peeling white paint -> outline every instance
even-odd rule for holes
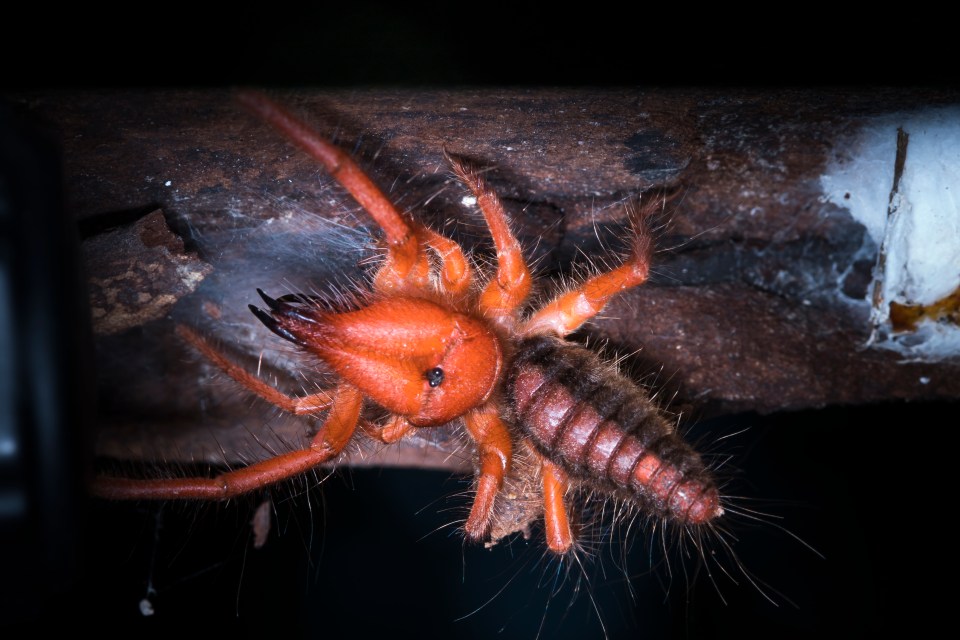
[[[889,304],[927,305],[942,299],[960,287],[960,106],[887,116],[862,129],[851,147],[837,150],[833,161],[820,182],[827,200],[847,209],[861,223],[884,253],[882,272],[874,272],[875,284],[868,295],[879,294],[872,301],[873,345],[897,350],[914,358],[939,359],[960,354],[960,328],[948,323],[922,322],[916,332],[895,334],[889,324]],[[903,171],[895,192],[894,183],[898,128],[908,135]]]

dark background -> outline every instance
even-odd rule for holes
[[[752,637],[807,638],[826,632],[847,638],[873,637],[896,624],[923,629],[950,595],[926,583],[929,565],[947,566],[949,536],[939,533],[931,495],[950,454],[931,443],[919,450],[902,437],[898,442],[885,421],[934,429],[945,408],[929,405],[890,405],[856,409],[832,409],[764,417],[748,415],[703,423],[694,435],[709,438],[747,428],[728,445],[741,472],[727,488],[769,515],[757,526],[733,515],[729,516],[739,560],[776,604],[770,602],[728,561],[723,561],[739,585],[717,572],[683,576],[677,554],[649,547],[650,529],[634,529],[623,538],[633,546],[622,560],[623,547],[600,541],[585,568],[591,585],[574,594],[580,568],[563,566],[545,553],[539,529],[529,542],[518,539],[491,550],[465,544],[452,522],[462,519],[468,507],[467,482],[444,473],[395,470],[353,470],[334,475],[312,494],[276,502],[276,516],[267,546],[253,550],[249,521],[257,500],[220,505],[90,503],[75,585],[49,595],[31,629],[53,628],[64,619],[110,636],[168,637],[187,632],[246,637],[370,637],[375,636],[548,638],[603,637],[591,599],[598,604],[609,637]],[[154,616],[142,617],[137,606],[150,583]],[[802,538],[825,557],[818,557],[784,530]],[[667,556],[674,571],[672,582],[663,561]],[[923,616],[918,616],[915,601],[925,602]],[[687,571],[701,565],[687,558]]]
[[[300,4],[239,1],[220,11],[202,11],[194,4],[177,2],[108,10],[79,5],[50,11],[45,5],[20,6],[0,42],[0,57],[5,61],[2,83],[11,88],[164,87],[258,85],[291,87],[516,85],[525,86],[682,86],[765,87],[833,85],[847,87],[956,85],[953,24],[923,10],[893,14],[859,12],[839,13],[830,5],[805,4],[760,11],[720,4],[698,7],[636,2],[628,8],[597,2],[566,10],[551,4],[425,2],[410,6],[365,0],[353,2]]]

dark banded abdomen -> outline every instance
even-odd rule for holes
[[[507,391],[515,408],[518,427],[532,442],[541,454],[560,466],[571,476],[601,491],[628,495],[649,513],[692,524],[704,523],[722,514],[718,491],[699,455],[677,433],[646,393],[633,382],[617,373],[592,352],[578,345],[553,337],[533,337],[520,342],[507,376]]]

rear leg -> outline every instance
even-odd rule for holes
[[[552,334],[564,338],[599,313],[614,296],[627,289],[643,284],[649,276],[653,242],[647,223],[648,218],[664,206],[665,199],[659,196],[631,206],[629,210],[632,232],[631,254],[619,268],[589,278],[574,289],[558,296],[541,308],[521,326],[520,333],[525,336]]]
[[[608,272],[591,277],[574,289],[558,296],[548,303],[522,324],[518,332],[522,335],[553,334],[563,338],[598,314],[615,295],[627,289],[644,283],[648,279],[653,242],[647,226],[647,219],[664,205],[663,198],[653,198],[648,202],[630,208],[630,217],[633,234],[631,253],[621,266]],[[541,458],[545,528],[548,547],[557,554],[564,554],[572,548],[574,539],[565,502],[568,481],[562,469],[545,458]]]

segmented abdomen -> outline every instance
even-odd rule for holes
[[[587,349],[554,337],[533,337],[519,344],[507,378],[507,390],[515,408],[518,426],[530,439],[542,455],[559,465],[571,476],[601,491],[627,495],[648,513],[691,524],[705,523],[722,514],[718,490],[700,457],[678,434],[646,393],[630,380],[618,374]]]

